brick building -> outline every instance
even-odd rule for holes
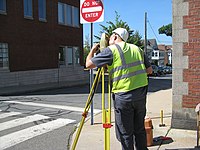
[[[57,83],[65,85],[79,84],[87,81],[88,75],[83,70],[83,50],[83,28],[79,21],[79,7],[80,3],[79,0],[17,0],[13,1],[5,0],[0,0],[0,59],[0,88],[16,86],[37,85],[47,85],[52,86],[49,83],[53,86]]]
[[[173,0],[173,60],[173,82],[172,86],[173,90],[172,127],[180,128],[196,129],[196,117],[195,108],[198,103],[200,103],[200,0]]]

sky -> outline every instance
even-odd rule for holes
[[[145,12],[147,12],[147,38],[150,39],[156,39],[158,45],[159,44],[172,45],[172,37],[161,34],[158,33],[158,29],[164,25],[169,25],[167,24],[172,23],[172,0],[103,0],[104,12],[104,21],[102,22],[97,22],[93,23],[93,34],[95,35],[99,35],[99,33],[102,29],[100,26],[100,24],[107,26],[109,25],[106,22],[110,21],[115,22],[116,15],[115,11],[117,11],[120,16],[120,19],[128,24],[131,29],[135,31],[138,31],[139,33],[142,37],[142,39],[144,39],[145,31]],[[87,24],[83,24],[83,28],[84,40],[85,42],[86,35],[90,37],[91,25],[90,23],[85,23]],[[97,40],[94,37],[93,41]]]

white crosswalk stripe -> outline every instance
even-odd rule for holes
[[[5,112],[7,113],[0,114],[0,119],[6,118],[11,116],[20,115],[22,113],[18,112]]]
[[[0,145],[0,149],[2,150],[15,145],[22,142],[34,137],[51,131],[55,129],[59,128],[75,121],[76,120],[64,119],[60,119],[62,118],[45,123],[41,124],[25,129],[0,137],[1,144]]]
[[[13,120],[2,123],[0,123],[0,128],[1,126],[0,131],[1,131],[11,128],[15,127],[28,123],[35,121],[49,118],[50,117],[46,116],[35,114],[36,115],[28,116],[26,117]]]
[[[0,150],[3,150],[10,147],[40,135],[54,130],[69,124],[75,122],[76,120],[69,119],[65,119],[59,118],[60,119],[52,120],[46,120],[49,122],[43,123],[42,122],[38,125],[36,125],[20,130],[16,130],[11,133],[5,134],[4,135],[0,137]],[[21,118],[19,118],[1,123],[0,124],[0,132],[11,129],[12,128],[36,121],[37,121],[45,119],[49,119],[50,117],[42,115],[36,114],[34,115],[28,116]],[[4,112],[0,110],[0,119],[14,116],[23,113],[17,112]]]

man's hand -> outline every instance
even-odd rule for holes
[[[86,68],[90,68],[91,69],[96,67],[91,60],[91,59],[94,55],[94,53],[95,53],[99,50],[100,46],[99,42],[98,44],[93,45],[93,46],[86,59]]]
[[[98,52],[99,48],[100,48],[100,44],[98,43],[96,44],[94,44],[91,50],[93,53],[93,54],[97,52]]]
[[[146,73],[149,75],[152,74],[153,70],[151,66],[146,69]]]

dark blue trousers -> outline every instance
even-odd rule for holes
[[[144,125],[144,120],[146,113],[146,97],[133,101],[135,100],[124,100],[126,101],[115,99],[117,98],[114,99],[115,117],[115,123],[116,129],[115,127],[116,135],[117,139],[121,142],[122,148],[122,150],[134,150],[134,145],[137,150],[147,150],[147,146],[146,133]]]

